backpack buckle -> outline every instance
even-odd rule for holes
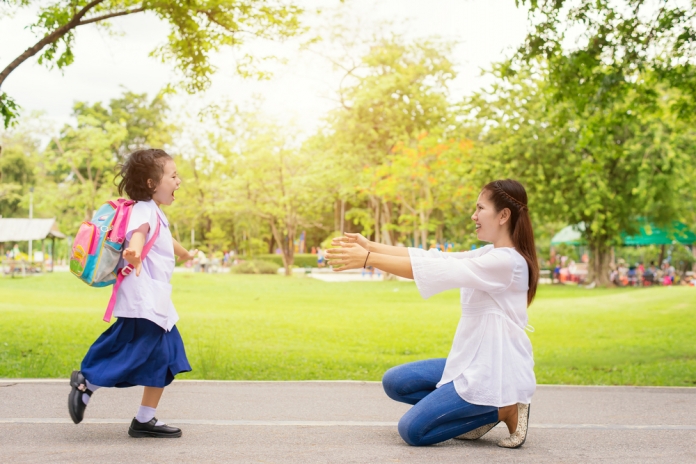
[[[133,266],[129,264],[128,266],[124,267],[121,271],[122,275],[127,276],[134,270]]]

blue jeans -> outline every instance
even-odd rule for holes
[[[391,368],[385,374],[382,381],[384,390],[389,397],[397,401],[414,405],[400,420],[398,426],[399,433],[405,442],[413,446],[429,445],[445,441],[487,424],[498,422],[498,407],[469,404],[457,394],[452,381],[436,389],[436,385],[440,380],[444,370],[446,359],[442,358],[414,362]]]

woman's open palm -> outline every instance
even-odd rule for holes
[[[363,248],[367,250],[369,246],[370,241],[365,237],[358,233],[345,233],[344,236],[334,238],[332,241],[332,246],[342,246],[345,244],[350,243],[357,244]]]
[[[326,256],[332,266],[334,266],[333,271],[342,271],[350,269],[357,269],[363,267],[369,252],[364,248],[356,243],[350,243],[344,242],[340,248],[331,248],[326,251]]]

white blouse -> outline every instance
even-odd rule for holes
[[[500,407],[521,403],[529,404],[536,387],[532,349],[531,343],[525,331],[527,320],[528,267],[524,258],[513,248],[497,248],[489,245],[479,249],[457,253],[443,253],[434,249],[427,251],[421,249],[409,248],[414,277],[418,290],[424,299],[446,290],[461,288],[461,303],[462,313],[442,377],[437,387],[453,382],[457,393],[466,401],[473,404]]]
[[[167,218],[154,201],[138,201],[133,207],[129,220],[126,237],[125,248],[129,245],[133,232],[145,223],[149,224],[149,231],[146,237],[146,244],[155,232],[157,221],[161,222],[159,234],[143,263],[140,275],[136,276],[135,271],[124,278],[118,292],[113,313],[114,317],[137,318],[148,319],[168,331],[172,329],[179,318],[171,299],[172,289],[170,282],[175,265],[173,239]],[[128,265],[122,258],[118,268]]]

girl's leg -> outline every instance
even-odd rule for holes
[[[414,405],[436,389],[436,385],[440,380],[442,376],[446,362],[446,358],[439,358],[414,362],[394,367],[388,370],[384,375],[382,381],[384,390],[389,397],[397,401]]]
[[[141,405],[156,409],[158,405],[160,399],[163,393],[164,388],[150,387],[144,387],[142,400]]]
[[[146,423],[151,421],[155,416],[157,407],[160,399],[163,393],[164,388],[150,387],[145,386],[144,389],[141,404],[135,417],[136,420],[141,423]]]
[[[178,428],[169,426],[158,420],[154,419],[157,406],[162,395],[164,388],[150,387],[145,386],[144,389],[142,400],[137,414],[131,423],[128,433],[132,437],[138,438],[147,437],[159,437],[163,438],[168,437],[181,437],[183,432]]]
[[[410,446],[421,446],[435,444],[461,435],[484,425],[498,421],[498,407],[474,405],[463,400],[457,393],[451,381],[429,394],[420,401],[403,416],[398,425],[398,430],[401,436]]]

